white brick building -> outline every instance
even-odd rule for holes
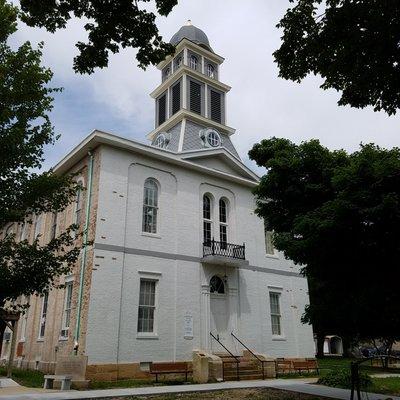
[[[242,163],[230,139],[235,130],[226,124],[226,94],[230,88],[220,81],[220,68],[223,58],[213,52],[204,33],[193,25],[186,25],[171,40],[176,46],[176,54],[161,63],[162,81],[152,94],[156,104],[156,127],[148,136],[152,144],[146,145],[96,130],[61,161],[55,168],[60,173],[77,170],[77,165],[85,165],[82,174],[86,188],[84,203],[93,246],[81,259],[74,274],[70,325],[66,348],[57,342],[60,330],[55,317],[49,339],[44,345],[50,348],[46,351],[32,345],[23,353],[27,364],[38,361],[52,365],[57,361],[51,347],[58,346],[56,351],[66,354],[71,353],[74,340],[79,343],[79,353],[88,355],[88,376],[106,380],[120,364],[127,370],[117,376],[140,376],[141,363],[156,361],[190,360],[193,348],[208,351],[221,351],[221,347],[210,333],[234,353],[240,354],[244,348],[232,337],[231,331],[249,347],[261,353],[276,357],[309,357],[315,354],[311,327],[301,324],[300,318],[308,301],[307,282],[294,264],[272,249],[268,232],[266,241],[263,221],[254,213],[255,205],[252,190],[257,184],[259,178]],[[33,320],[27,324],[35,326],[40,322]]]

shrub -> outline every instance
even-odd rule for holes
[[[351,374],[350,369],[338,369],[334,371],[331,371],[323,377],[319,378],[318,383],[324,385],[332,387],[346,388],[347,389],[351,388]],[[372,385],[372,380],[370,376],[364,372],[360,372],[360,388],[366,388]]]

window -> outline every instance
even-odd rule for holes
[[[165,78],[167,78],[170,74],[170,69],[168,66],[165,70]]]
[[[41,232],[42,222],[42,215],[40,214],[41,215],[36,215],[35,221],[34,232],[34,239],[36,239]]]
[[[209,246],[211,245],[212,233],[212,217],[211,219],[212,205],[211,199],[208,195],[204,195],[203,198],[203,238],[204,244]]]
[[[212,277],[210,281],[210,293],[224,294],[225,292],[225,288],[223,280],[219,277],[215,275],[215,276]]]
[[[220,238],[221,246],[222,248],[226,248],[227,238],[228,222],[227,217],[227,201],[221,198],[219,201],[219,211],[220,231]]]
[[[212,147],[218,147],[220,144],[220,137],[218,133],[214,130],[208,130],[207,134],[206,135],[207,144]]]
[[[28,318],[29,308],[26,308],[25,312],[21,317],[21,330],[20,341],[25,341],[26,337],[27,322]],[[26,297],[26,304],[29,304],[30,300],[30,296]]]
[[[46,320],[48,304],[48,293],[45,293],[45,294],[42,299],[42,305],[40,317],[39,330],[39,334],[38,338],[41,339],[45,338],[44,337],[46,324]]]
[[[157,224],[158,202],[158,188],[157,184],[154,179],[146,179],[144,186],[143,211],[143,217],[142,228],[143,232],[152,233],[157,233]]]
[[[196,56],[192,55],[190,58],[190,67],[195,70],[197,70],[198,62],[198,60]]]
[[[182,63],[182,58],[183,57],[179,56],[176,61],[176,68],[177,68],[181,67]]]
[[[72,300],[73,282],[74,281],[68,281],[65,285],[65,289],[64,308],[63,312],[61,336],[63,338],[67,338],[69,330],[71,317]]]
[[[167,148],[167,146],[169,142],[169,138],[167,138],[167,134],[163,133],[160,133],[157,137],[153,144],[155,146],[161,148]]]
[[[79,226],[81,225],[82,211],[82,197],[83,199],[82,192],[82,188],[78,189],[76,196],[75,204],[75,208],[74,223],[78,225]],[[81,184],[83,183],[81,182],[80,182]]]
[[[20,241],[22,241],[26,239],[28,228],[28,223],[24,221],[21,227],[20,228]]]
[[[219,92],[212,90],[210,90],[210,118],[214,121],[221,123],[222,119],[222,94]]]
[[[212,64],[208,64],[207,69],[207,75],[211,78],[215,78],[215,69],[213,65]]]
[[[165,122],[166,118],[166,94],[163,94],[158,100],[158,124],[160,125]]]
[[[56,237],[57,225],[57,219],[58,215],[55,211],[52,215],[52,219],[50,233],[50,240],[54,239]]]
[[[177,82],[172,88],[172,115],[179,111],[181,107],[181,86],[180,82]]]
[[[155,302],[156,281],[152,280],[142,279],[140,281],[139,308],[138,306],[138,322],[137,331],[144,333],[150,333],[154,332]]]
[[[194,112],[198,114],[201,114],[201,100],[202,102],[201,95],[201,84],[198,83],[191,80],[190,81],[190,111]]]
[[[275,335],[282,335],[281,324],[280,302],[280,293],[272,292],[269,293],[270,302],[271,320],[272,334]]]
[[[268,223],[264,220],[264,226],[265,242],[265,246],[266,254],[270,255],[274,255],[273,237],[273,233],[270,229],[269,231]]]

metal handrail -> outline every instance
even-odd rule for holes
[[[213,240],[203,241],[203,256],[214,255],[233,258],[238,259],[245,259],[245,244],[241,245],[225,242]]]
[[[237,378],[238,382],[240,380],[239,373],[239,365],[240,361],[237,356],[234,355],[216,336],[215,337],[211,331],[210,333],[211,337],[215,339],[231,356],[236,360],[231,362],[236,362],[236,366]],[[225,381],[225,369],[223,364],[223,378]],[[224,365],[224,362],[223,363]]]
[[[260,362],[261,362],[262,367],[262,371],[263,379],[265,379],[265,374],[264,363],[268,361],[260,359],[249,347],[248,347],[232,332],[231,331],[231,336],[232,336],[244,347]]]

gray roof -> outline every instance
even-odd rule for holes
[[[185,38],[207,49],[208,50],[212,51],[209,42],[207,35],[200,29],[190,24],[188,24],[181,27],[178,32],[173,35],[170,41],[171,44],[176,45],[183,39]]]

